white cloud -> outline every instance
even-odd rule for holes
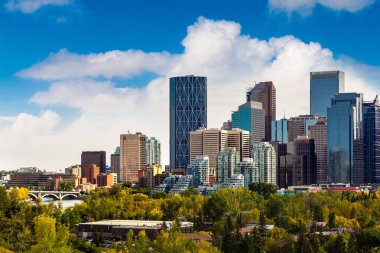
[[[368,6],[369,6],[375,2],[375,0],[269,0],[269,6],[271,10],[282,11],[289,13],[297,12],[303,15],[307,15],[311,13],[313,9],[316,5],[320,5],[335,11],[342,11],[355,12],[359,11]]]
[[[201,18],[188,29],[188,33],[182,42],[184,54],[174,55],[167,53],[149,53],[138,51],[112,51],[101,54],[79,55],[63,51],[53,54],[43,61],[19,73],[24,77],[48,80],[54,80],[48,89],[34,94],[30,101],[46,108],[53,106],[64,106],[80,110],[81,116],[62,129],[49,132],[49,138],[45,137],[45,131],[36,130],[32,135],[36,141],[36,149],[30,150],[34,157],[37,165],[45,169],[62,168],[79,162],[81,150],[105,150],[110,154],[118,144],[120,133],[140,131],[150,136],[155,136],[163,142],[163,161],[168,163],[169,107],[169,76],[189,74],[208,76],[208,127],[220,127],[222,122],[230,118],[230,113],[243,103],[248,82],[272,80],[277,88],[277,109],[279,118],[285,109],[287,116],[309,113],[309,71],[340,69],[346,72],[346,85],[348,91],[364,92],[367,98],[372,98],[376,92],[370,81],[366,78],[370,72],[380,72],[378,67],[368,66],[343,58],[334,58],[333,53],[316,42],[306,43],[292,36],[261,40],[241,34],[239,23],[224,21],[217,21]],[[10,136],[16,139],[13,143],[7,137],[10,128],[4,128],[0,137],[0,157],[6,149],[8,154],[0,159],[6,167],[16,167],[26,163],[16,144],[20,142],[16,134]],[[133,80],[122,81],[116,86],[111,77],[127,78],[147,71],[156,73],[161,76],[154,79],[141,88],[129,85]],[[45,151],[50,157],[44,156]],[[99,81],[99,77],[106,80]]]
[[[8,1],[5,5],[8,11],[20,11],[24,13],[32,13],[36,11],[45,6],[50,5],[63,6],[68,5],[73,1],[71,0],[8,0]]]

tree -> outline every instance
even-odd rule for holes
[[[37,245],[32,246],[32,251],[35,252],[54,252],[53,250],[55,246],[56,240],[56,234],[55,225],[56,221],[55,219],[45,215],[39,215],[41,216],[37,216],[34,220],[35,232],[35,236],[37,241]]]
[[[308,241],[306,235],[306,227],[304,223],[300,222],[299,223],[299,231],[298,238],[296,244],[296,253],[306,253],[310,252],[309,250]]]
[[[218,193],[213,194],[205,203],[203,208],[205,216],[212,222],[219,221],[221,220],[228,209],[227,208],[228,202],[226,198],[217,192]]]
[[[139,232],[135,245],[136,251],[138,253],[144,253],[148,251],[148,246],[149,241],[148,240],[145,232],[144,230]]]
[[[329,214],[328,221],[329,228],[334,228],[336,227],[335,220],[335,213],[333,212]]]
[[[249,184],[249,190],[256,192],[260,195],[264,197],[266,199],[268,199],[270,195],[276,193],[278,189],[278,186],[274,184],[268,183],[258,182],[254,182]]]

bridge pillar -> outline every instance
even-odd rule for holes
[[[59,192],[59,196],[58,194],[59,200],[62,200],[62,192]]]
[[[38,191],[37,196],[38,198],[42,198],[42,192],[40,191]]]

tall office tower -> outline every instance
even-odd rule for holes
[[[187,171],[187,175],[193,175],[194,185],[195,186],[204,185],[208,185],[209,183],[209,157],[207,156],[197,156],[197,158],[188,166]]]
[[[207,128],[207,77],[191,76],[182,76],[180,77],[174,77],[170,78],[170,169],[186,169],[189,164],[189,145],[190,147],[189,133],[200,128]]]
[[[328,124],[327,129],[328,138],[327,138],[328,172],[328,182],[343,183],[360,184],[364,182],[363,146],[362,115],[362,108],[363,98],[362,94],[354,93],[340,93],[342,94],[337,94],[331,102],[331,106],[327,111]]]
[[[270,143],[266,142],[262,142],[253,145],[252,150],[252,156],[254,164],[255,169],[259,171],[259,182],[262,182],[276,184],[277,182],[276,173],[277,161],[276,163],[277,156],[274,147]]]
[[[309,137],[310,139],[314,139],[315,147],[315,151],[317,158],[317,183],[321,184],[323,183],[327,183],[327,122],[325,119],[321,119],[314,125],[312,125],[308,127],[309,131]]]
[[[240,159],[239,157],[239,153],[237,152],[236,148],[226,148],[225,150],[218,153],[217,158],[217,181],[218,183],[222,183],[224,182],[234,174],[236,166]]]
[[[150,137],[146,142],[146,164],[150,164],[161,165],[161,144],[159,140],[158,140],[154,137]]]
[[[251,138],[251,142],[252,144],[260,142],[265,138],[265,111],[262,106],[260,102],[253,101],[249,101],[239,107],[237,111],[232,112],[232,128],[237,128],[245,130],[250,132]]]
[[[287,148],[288,154],[292,154],[298,156],[302,156],[304,160],[304,166],[302,174],[303,178],[302,179],[302,184],[307,185],[315,184],[317,181],[317,160],[315,152],[315,145],[314,140],[309,138],[306,136],[298,136],[293,142],[289,142]]]
[[[120,166],[121,182],[125,182],[128,181],[134,183],[138,183],[138,171],[144,169],[146,166],[146,141],[147,137],[141,133],[137,132],[136,134],[120,134]]]
[[[94,164],[100,168],[100,173],[106,173],[106,152],[104,151],[83,151],[81,155],[81,166],[82,170],[89,167],[93,164]]]
[[[89,165],[83,168],[82,169],[82,178],[86,178],[88,183],[97,184],[97,178],[100,173],[100,168],[95,164],[89,164]]]
[[[247,101],[256,101],[262,103],[263,108],[265,111],[265,140],[270,142],[271,138],[271,122],[276,119],[276,89],[272,81],[266,82],[261,82],[255,85],[254,88],[247,91]]]
[[[284,119],[272,121],[272,125],[271,130],[272,130],[271,141],[278,141],[283,143],[287,143],[288,141],[288,120],[284,118]]]
[[[117,174],[117,180],[121,181],[120,166],[120,147],[117,147],[114,153],[110,155],[112,156],[110,157],[111,163],[111,172]]]
[[[297,136],[307,136],[309,135],[308,130],[308,126],[313,125],[318,122],[318,120],[322,118],[316,115],[300,115],[296,117],[292,117],[289,119],[288,132],[288,140],[289,142],[294,140],[297,139]]]
[[[254,167],[253,160],[252,158],[244,158],[243,161],[237,163],[235,174],[242,174],[244,177],[244,187],[247,188],[248,188],[250,183],[255,182],[259,182],[259,173],[257,169],[257,168]]]
[[[364,148],[365,177],[365,182],[370,183],[380,183],[380,105],[379,100],[377,95],[374,101],[368,102],[363,102],[363,126]]]
[[[330,107],[331,101],[336,94],[345,92],[345,76],[344,72],[340,71],[326,71],[322,72],[310,72],[310,114],[317,115],[323,117],[327,117],[327,108]]]
[[[277,157],[276,162],[277,172],[276,170],[277,180],[277,185],[281,188],[287,187],[286,186],[286,171],[281,170],[280,163],[280,157],[283,156],[287,155],[287,143],[283,143],[278,141],[271,141],[270,144],[274,147]]]
[[[279,163],[281,175],[281,182],[279,183],[279,187],[282,188],[286,188],[289,186],[293,186],[304,185],[304,181],[305,175],[304,175],[306,164],[305,166],[306,161],[304,157],[305,156],[300,155],[289,154],[280,156],[280,163]]]
[[[238,129],[227,130],[211,129],[200,129],[195,131],[190,132],[190,162],[193,162],[197,156],[201,156],[206,155],[209,157],[210,168],[216,169],[217,163],[217,156],[219,152],[224,150],[228,147],[235,147],[241,159],[250,157],[249,150],[249,132]]]

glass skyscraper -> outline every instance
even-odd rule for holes
[[[325,117],[327,116],[327,108],[330,107],[331,100],[336,94],[344,92],[345,86],[345,77],[344,72],[340,71],[327,71],[323,72],[310,72],[310,114]]]
[[[194,131],[200,128],[207,128],[207,78],[198,76],[188,75],[190,76],[170,77],[170,169],[186,169],[189,164],[189,147],[190,143],[189,136],[190,131]]]
[[[366,183],[380,183],[380,105],[379,100],[377,95],[374,101],[366,102],[363,103],[363,126],[364,148],[365,177]]]
[[[340,93],[342,94],[337,94],[331,102],[331,106],[327,111],[327,118],[328,122],[327,126],[328,130],[327,144],[328,160],[328,183],[346,183],[359,184],[364,182],[363,144],[362,117],[362,111],[363,95],[356,93]]]
[[[272,121],[272,125],[271,129],[272,133],[271,141],[277,141],[283,143],[288,143],[288,120],[286,119],[280,119],[282,120],[278,120]]]

